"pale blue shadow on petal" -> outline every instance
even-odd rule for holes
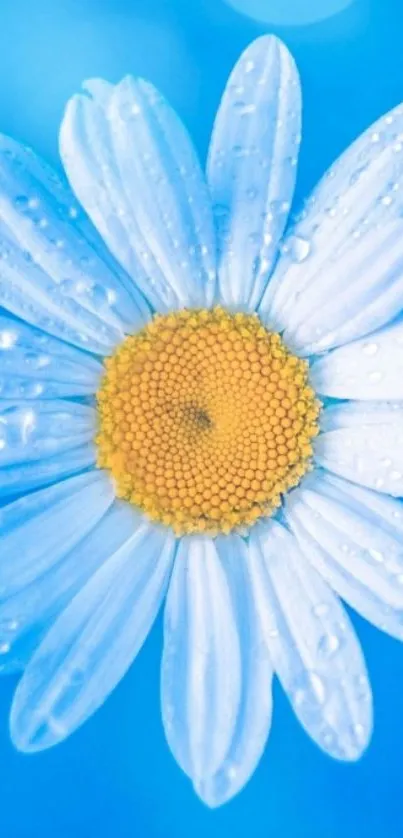
[[[357,0],[224,0],[232,8],[260,22],[282,25],[308,25],[328,18],[344,10]]]

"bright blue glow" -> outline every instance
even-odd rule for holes
[[[345,9],[356,0],[226,0],[226,2],[236,10],[259,21],[275,24],[294,25],[304,25],[325,19]]]

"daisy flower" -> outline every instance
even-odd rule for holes
[[[339,597],[391,636],[403,638],[403,470],[403,226],[402,218],[403,108],[399,106],[364,133],[324,176],[292,229],[283,237],[294,191],[301,126],[301,96],[297,69],[286,47],[274,37],[262,37],[247,49],[230,76],[216,119],[209,151],[206,182],[185,128],[163,98],[148,82],[127,78],[115,86],[93,79],[68,104],[61,129],[61,155],[72,190],[28,149],[3,136],[0,142],[1,314],[0,486],[6,504],[1,508],[0,657],[2,671],[22,670],[11,711],[11,736],[17,748],[31,753],[59,743],[95,712],[133,663],[166,596],[161,688],[162,716],[169,747],[201,798],[212,807],[230,799],[249,780],[263,752],[271,724],[273,673],[277,675],[302,726],[324,751],[341,760],[356,760],[367,746],[372,726],[371,693],[362,652]]]

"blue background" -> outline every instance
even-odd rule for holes
[[[16,753],[8,741],[7,718],[16,678],[0,680],[0,835],[4,838],[196,838],[207,834],[211,838],[264,838],[349,838],[353,836],[403,838],[403,647],[352,616],[366,653],[375,696],[376,727],[370,750],[356,766],[334,763],[313,745],[299,727],[277,684],[273,727],[266,753],[250,784],[231,804],[211,812],[199,802],[165,746],[159,712],[159,665],[162,626],[160,620],[129,674],[97,716],[61,747],[29,758]],[[233,63],[247,43],[267,29],[233,12],[217,0],[4,0],[0,4],[0,129],[33,146],[47,159],[57,163],[57,133],[65,101],[87,76],[101,75],[115,81],[128,72],[149,77],[170,99],[186,121],[203,158],[220,92]],[[400,0],[357,0],[349,10],[316,26],[275,29],[293,51],[301,72],[305,105],[303,143],[296,201],[301,201],[327,166],[371,121],[403,99],[403,5]]]

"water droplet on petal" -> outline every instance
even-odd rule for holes
[[[318,617],[325,616],[329,611],[329,606],[325,603],[318,603],[312,609],[315,616],[320,616]]]
[[[363,352],[367,355],[372,356],[376,354],[378,352],[379,348],[378,344],[377,344],[373,342],[369,343],[365,343],[363,347]]]
[[[371,382],[376,383],[382,380],[383,375],[382,372],[378,371],[373,371],[371,372],[370,372],[368,377]]]
[[[318,644],[318,652],[321,657],[327,659],[331,657],[339,650],[340,646],[340,640],[338,636],[334,634],[326,634],[321,637]]]
[[[292,259],[297,263],[301,263],[307,259],[311,251],[311,245],[309,241],[301,237],[297,236],[291,236],[288,240],[289,251]]]

